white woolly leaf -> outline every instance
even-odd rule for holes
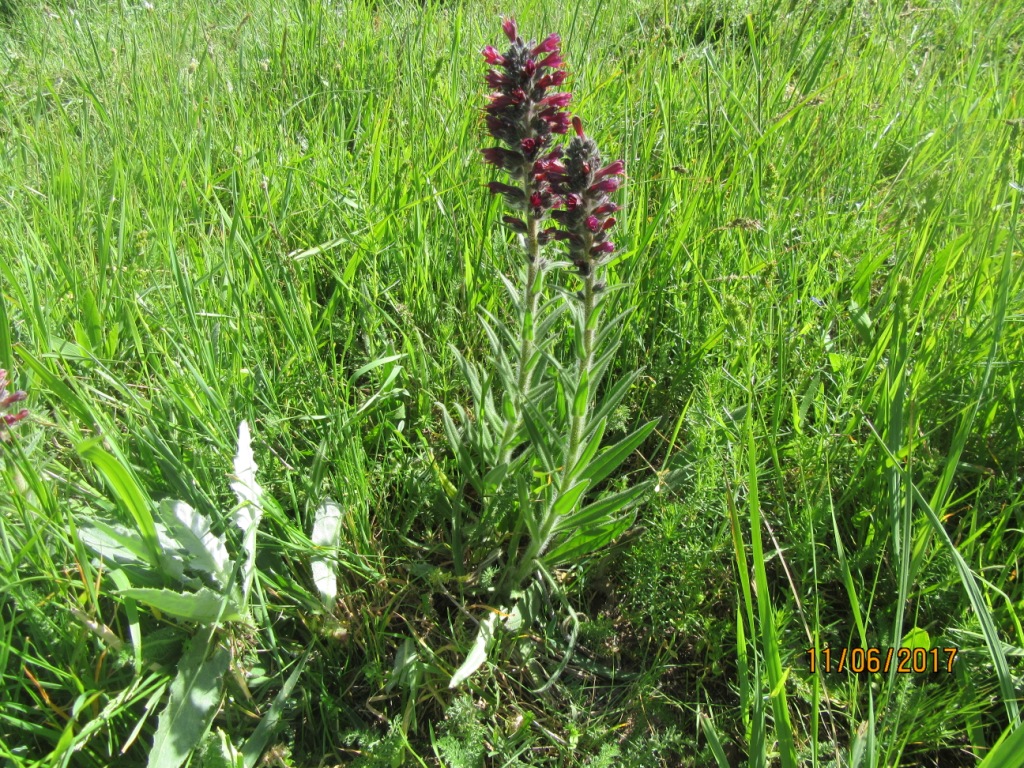
[[[342,517],[340,507],[332,500],[326,500],[315,513],[311,542],[316,548],[324,548],[330,551],[336,550],[339,544]],[[332,559],[323,557],[313,557],[311,563],[314,583],[324,603],[328,608],[332,607],[337,597],[337,580]]]
[[[219,585],[224,586],[231,565],[224,538],[213,533],[208,519],[185,502],[176,500],[164,500],[160,506],[160,512],[178,543],[191,557],[189,564],[193,567],[211,574]]]
[[[466,659],[453,676],[449,684],[450,689],[456,688],[471,676],[486,661],[488,648],[494,636],[496,622],[498,617],[497,613],[492,612],[480,623],[478,633],[473,645]]]
[[[243,589],[243,602],[247,601],[252,582],[256,542],[256,534],[263,511],[262,504],[262,490],[256,479],[257,467],[251,447],[251,438],[247,421],[243,420],[239,425],[237,453],[234,462],[234,478],[230,484],[238,498],[239,504],[234,513],[234,522],[243,532],[243,547],[246,554],[246,561],[242,569]]]

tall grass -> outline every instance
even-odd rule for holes
[[[282,764],[501,765],[1018,765],[1024,487],[1022,186],[1024,182],[1024,16],[1018,2],[726,2],[392,3],[22,3],[0,16],[0,361],[32,413],[0,448],[0,756],[12,765],[137,765],[146,760],[165,701],[196,628],[132,599],[120,568],[90,550],[82,527],[99,518],[142,531],[150,500],[182,499],[226,534],[235,500],[228,489],[240,421],[249,422],[264,497],[248,622],[222,630],[234,658],[199,766],[243,743],[264,743]],[[486,368],[490,348],[473,315],[513,316],[502,283],[521,257],[496,225],[504,210],[484,189],[491,173],[479,160],[483,90],[476,51],[492,41],[501,12],[533,30],[559,30],[587,131],[629,170],[611,277],[606,318],[632,307],[614,373],[645,369],[605,430],[610,440],[654,419],[659,425],[608,488],[673,474],[610,553],[556,573],[581,617],[576,655],[555,686],[533,694],[538,665],[559,653],[563,628],[554,619],[528,636],[537,651],[480,670],[468,698],[447,688],[474,635],[469,597],[485,589],[452,560],[444,498],[465,491],[433,403],[469,403],[452,345]],[[959,649],[953,673],[809,673],[807,651],[922,643]],[[328,497],[341,508],[341,547],[325,554],[309,541],[317,511]],[[337,568],[339,600],[325,608],[310,571],[311,552]]]

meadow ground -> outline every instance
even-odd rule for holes
[[[1020,720],[1024,540],[1024,218],[1024,6],[1019,2],[921,0],[518,2],[31,2],[0,2],[0,363],[31,413],[0,444],[0,758],[9,766],[178,766],[208,729],[192,765],[927,766],[1024,765],[1024,732],[992,749]],[[658,425],[607,487],[672,474],[638,506],[635,526],[604,552],[554,574],[581,622],[576,652],[556,683],[538,693],[536,668],[554,667],[566,643],[557,616],[501,648],[456,691],[447,682],[470,648],[483,599],[452,556],[450,501],[468,502],[435,405],[468,402],[454,347],[486,370],[490,359],[480,311],[512,316],[500,275],[514,276],[522,258],[486,185],[482,46],[501,42],[500,15],[513,14],[528,38],[561,33],[574,103],[609,159],[623,157],[627,169],[611,280],[619,307],[630,307],[615,370],[643,370],[606,426],[610,441],[653,419]],[[175,559],[157,544],[154,499],[187,502],[198,541],[224,540],[244,575],[243,552],[256,552],[250,589],[235,621],[211,588],[172,579]],[[239,423],[248,422],[265,511],[254,542],[240,541],[232,521]],[[326,555],[310,543],[316,513],[327,496],[339,502],[341,548]],[[312,564],[327,556],[340,592],[324,604]],[[891,648],[906,648],[910,672],[868,670]]]

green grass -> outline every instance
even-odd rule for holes
[[[196,629],[123,596],[111,563],[99,563],[79,536],[87,519],[134,520],[82,443],[95,436],[151,499],[183,499],[225,531],[234,499],[228,484],[239,421],[248,420],[268,506],[259,534],[252,625],[221,628],[249,694],[231,678],[213,724],[239,746],[250,736],[307,650],[309,654],[268,744],[280,765],[976,766],[1020,716],[1024,543],[1024,216],[1024,6],[1018,2],[715,2],[321,3],[0,4],[0,360],[33,412],[0,447],[0,754],[6,765],[142,765],[179,662]],[[485,186],[482,46],[499,42],[499,14],[512,13],[527,37],[561,33],[577,110],[609,158],[627,161],[613,280],[630,284],[616,301],[633,307],[617,365],[645,369],[607,434],[618,438],[654,418],[660,425],[627,466],[631,481],[672,469],[683,479],[642,506],[635,538],[561,575],[582,618],[578,653],[555,687],[535,695],[527,661],[514,654],[481,670],[462,693],[446,687],[474,637],[445,537],[438,469],[459,483],[434,404],[467,402],[452,344],[486,367],[487,344],[476,313],[510,314],[499,273],[512,274],[517,257]],[[915,627],[959,654],[953,674],[810,674],[807,649],[898,646]],[[344,507],[338,607],[322,609],[308,566],[314,511],[328,495]],[[559,649],[555,625],[536,639],[539,653]]]

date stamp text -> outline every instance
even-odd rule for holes
[[[897,674],[948,673],[952,672],[958,649],[954,648],[887,648],[873,647],[867,648],[855,647],[838,649],[824,648],[817,650],[813,648],[806,649],[811,673],[881,673],[888,674],[894,665]]]

